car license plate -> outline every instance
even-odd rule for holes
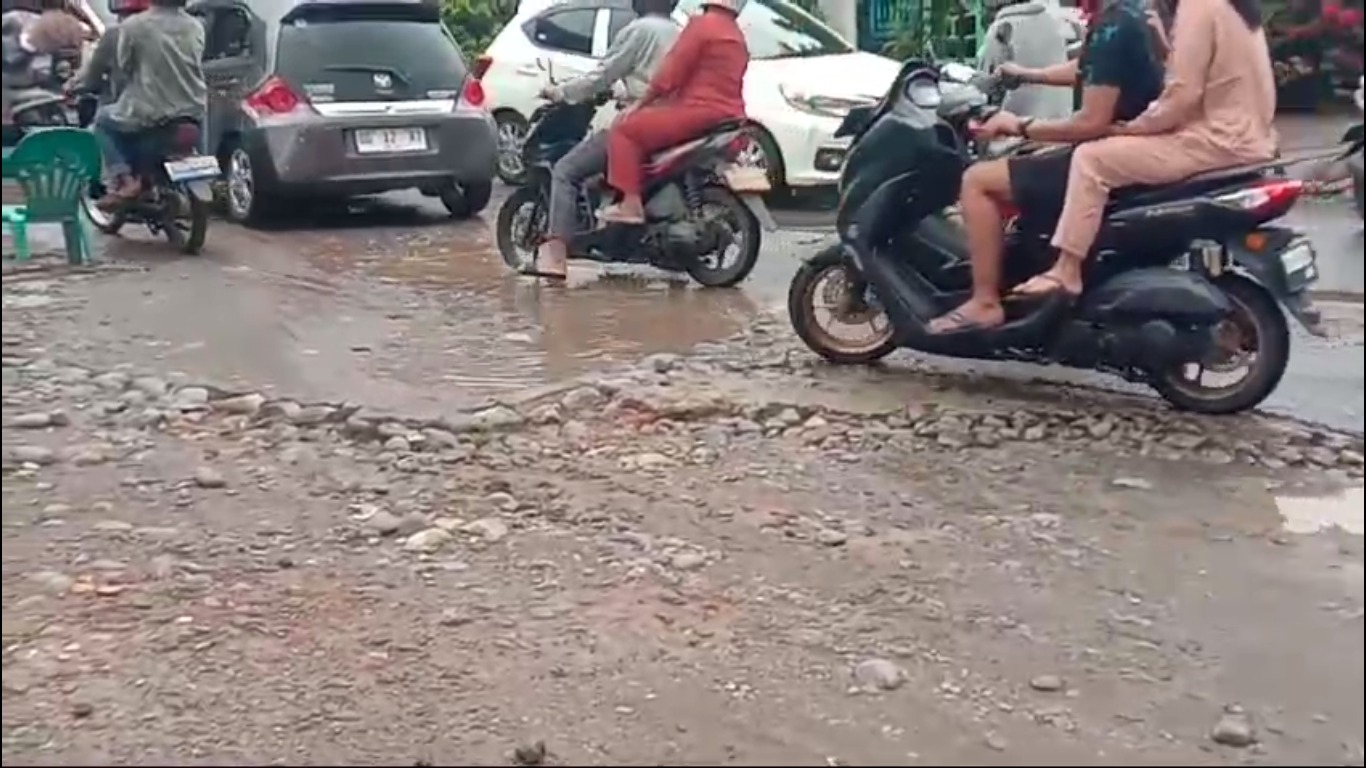
[[[356,148],[359,153],[366,154],[422,151],[428,149],[426,131],[421,128],[388,128],[384,129],[363,129],[355,131]]]
[[[221,172],[218,159],[210,156],[198,155],[165,162],[164,167],[170,180],[174,183],[181,183],[218,177]]]

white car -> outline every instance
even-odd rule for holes
[[[859,51],[821,21],[784,0],[749,0],[738,19],[752,54],[743,89],[749,118],[755,125],[755,141],[745,161],[765,168],[775,189],[836,184],[849,142],[832,138],[834,132],[851,107],[875,102],[883,96],[900,69],[893,59]],[[520,183],[523,174],[519,152],[529,116],[540,102],[537,95],[547,82],[547,70],[560,80],[590,71],[605,53],[615,34],[635,17],[628,0],[525,0],[517,13],[474,66],[474,75],[480,77],[500,133],[499,176],[509,183]],[[676,15],[681,24],[700,10],[700,0],[681,0]],[[603,126],[611,119],[613,108],[600,109],[595,123]]]

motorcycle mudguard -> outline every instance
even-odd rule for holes
[[[1201,275],[1164,267],[1152,267],[1123,272],[1084,293],[1077,306],[1076,317],[1094,323],[1132,324],[1157,319],[1168,320],[1179,324],[1208,325],[1216,323],[1231,313],[1233,308],[1226,295]]]
[[[202,202],[211,203],[214,197],[213,190],[213,185],[211,181],[206,179],[202,179],[184,183],[189,193]]]

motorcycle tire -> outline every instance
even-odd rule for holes
[[[1261,285],[1238,275],[1225,275],[1214,282],[1229,297],[1235,307],[1235,318],[1240,319],[1252,327],[1256,337],[1256,358],[1247,374],[1235,384],[1225,387],[1207,388],[1200,384],[1188,381],[1183,374],[1184,364],[1156,374],[1151,383],[1160,395],[1179,410],[1209,415],[1222,415],[1238,413],[1257,407],[1276,389],[1288,367],[1290,351],[1290,330],[1285,314],[1274,297]]]
[[[209,212],[209,203],[200,199],[188,188],[180,187],[174,191],[185,200],[187,207],[186,216],[177,218],[189,219],[189,231],[182,233],[175,220],[165,222],[163,228],[169,243],[186,255],[197,255],[201,252],[206,240]]]
[[[105,193],[105,186],[99,182],[95,182],[90,185],[88,193],[81,201],[86,217],[97,230],[103,234],[110,236],[117,236],[128,221],[127,213],[120,211],[107,212],[101,209],[95,204]]]
[[[794,330],[807,347],[829,362],[841,365],[867,365],[881,360],[897,348],[890,324],[884,337],[861,346],[842,348],[833,344],[835,340],[820,327],[816,315],[817,290],[824,277],[834,270],[845,270],[845,280],[852,278],[855,267],[845,259],[840,246],[836,245],[824,249],[799,267],[789,287],[788,300],[789,318]]]
[[[495,225],[495,237],[499,253],[506,265],[514,271],[520,271],[533,265],[535,248],[545,237],[548,225],[548,211],[547,202],[539,189],[532,187],[519,187],[505,199],[499,210]],[[513,229],[518,213],[527,206],[534,206],[531,211],[530,232],[516,234]],[[531,242],[518,242],[519,234],[524,234]],[[528,255],[519,251],[521,247],[529,248],[532,252]]]
[[[717,208],[724,209],[727,221],[733,227],[732,232],[741,238],[740,253],[732,265],[728,266],[723,261],[714,268],[698,259],[692,259],[687,268],[689,275],[702,286],[712,288],[732,287],[745,280],[756,266],[761,248],[762,229],[757,219],[741,199],[729,188],[718,186],[708,186],[701,190],[701,206],[703,211]]]

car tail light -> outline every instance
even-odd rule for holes
[[[285,81],[278,77],[271,77],[245,99],[243,105],[247,112],[255,118],[290,114],[299,109],[307,107],[307,102],[293,91]]]
[[[1245,211],[1265,220],[1279,217],[1287,213],[1301,195],[1305,186],[1304,181],[1292,179],[1276,179],[1259,182],[1256,185],[1214,198],[1218,203]]]
[[[484,106],[486,99],[486,94],[481,82],[477,79],[473,78],[469,78],[466,82],[462,94],[462,101],[470,106],[478,108]]]
[[[481,79],[486,74],[492,63],[492,57],[487,55],[481,55],[475,59],[471,71],[471,76],[476,80]]]

